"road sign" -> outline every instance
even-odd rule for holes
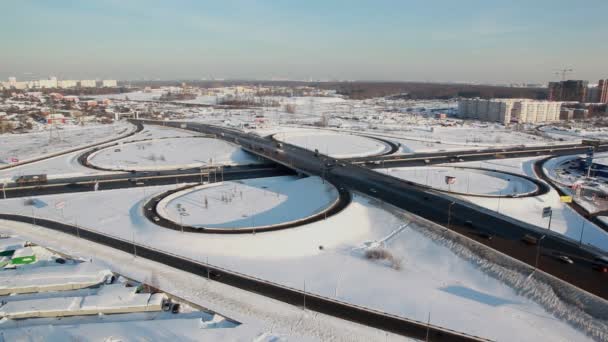
[[[57,201],[59,202],[55,202],[55,208],[59,210],[64,208],[65,206],[65,201]]]
[[[544,207],[543,209],[542,216],[543,218],[548,217],[550,217],[552,213],[552,208],[550,207]]]
[[[560,196],[560,202],[567,203],[572,203],[572,196]]]

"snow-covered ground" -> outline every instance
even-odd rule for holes
[[[77,159],[84,151],[78,151],[51,158],[29,164],[14,167],[0,171],[0,183],[8,182],[22,175],[41,174],[47,174],[49,179],[55,178],[70,177],[110,173],[82,166]],[[199,135],[195,132],[174,128],[155,125],[145,125],[142,131],[132,136],[119,140],[123,142],[127,142],[148,139],[155,139],[177,137],[191,137]]]
[[[493,339],[514,341],[537,340],[567,341],[587,339],[584,335],[544,310],[540,305],[518,294],[516,290],[487,275],[473,263],[459,257],[449,248],[438,244],[421,233],[424,228],[382,208],[382,204],[357,195],[353,203],[339,214],[299,228],[252,235],[207,235],[174,231],[156,226],[142,216],[142,205],[150,194],[165,191],[171,187],[162,187],[115,190],[92,193],[43,196],[37,199],[49,203],[60,199],[66,201],[65,220],[96,230],[181,255],[300,289],[305,286],[307,291],[423,321],[431,314],[431,323]],[[372,261],[363,257],[366,246],[374,245],[374,241],[380,241],[401,264],[400,271],[390,267],[383,262]],[[32,207],[24,205],[22,199],[3,200],[3,211],[31,215]],[[51,204],[35,210],[35,215],[62,221],[62,216]]]
[[[379,172],[386,172],[388,175],[443,190],[470,194],[483,195],[498,195],[502,196],[529,193],[535,191],[537,188],[535,184],[524,178],[498,172],[488,171],[473,169],[450,167],[405,167],[401,168],[390,168],[376,170]],[[455,177],[453,184],[447,184],[446,177]]]
[[[317,150],[321,153],[337,158],[345,158],[363,156],[368,156],[381,154],[390,150],[388,145],[380,141],[356,135],[342,134],[318,130],[306,130],[308,131],[287,132],[274,135],[275,139],[311,150]]]
[[[10,268],[0,269],[0,291],[3,295],[0,304],[0,335],[3,341],[38,341],[42,338],[46,341],[89,340],[111,341],[120,340],[163,340],[170,337],[180,340],[220,339],[225,340],[252,340],[265,334],[271,339],[278,336],[265,331],[256,324],[243,325],[211,311],[200,311],[196,306],[182,300],[171,299],[180,304],[179,313],[162,312],[162,304],[169,299],[166,294],[157,290],[147,291],[147,287],[138,282],[114,274],[106,267],[88,257],[73,258],[39,246],[25,247],[36,259],[31,264],[17,264]],[[0,237],[0,252],[6,255],[15,250],[12,256],[1,256],[2,260],[15,258],[26,243],[20,236]],[[154,277],[145,281],[155,281]]]
[[[160,202],[158,206],[165,209],[158,213],[174,222],[196,227],[219,228],[247,228],[265,226],[298,220],[318,213],[324,210],[338,199],[338,192],[331,184],[324,182],[318,177],[299,178],[294,176],[286,176],[217,183],[201,186],[176,193]]]
[[[214,138],[190,137],[192,138],[175,138],[150,140],[117,145],[95,152],[89,156],[89,161],[92,165],[108,169],[119,170],[156,170],[182,168],[188,168],[217,165],[238,165],[259,163],[258,158],[242,150],[239,146]]]
[[[0,135],[0,166],[4,164],[10,163],[11,158],[16,158],[20,161],[26,160],[71,149],[80,146],[84,146],[111,139],[126,134],[131,130],[136,128],[124,120],[113,124],[103,125],[93,125],[56,127],[51,134],[50,130],[41,132],[20,134],[4,134]]]
[[[521,198],[485,198],[461,196],[463,199],[517,219],[544,229],[548,228],[548,218],[542,218],[543,208],[550,206],[553,212],[551,224],[551,230],[564,235],[576,241],[580,241],[608,251],[608,233],[603,230],[581,216],[566,204],[561,202],[559,195],[555,190],[551,189],[549,193],[540,196]],[[480,167],[517,173],[537,178],[533,166],[534,162],[544,157],[533,157],[493,160],[482,162],[466,162],[449,165],[456,165]]]

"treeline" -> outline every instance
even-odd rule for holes
[[[500,86],[442,83],[404,82],[377,82],[365,81],[343,82],[311,82],[289,81],[253,81],[249,80],[213,81],[206,81],[186,80],[189,85],[205,88],[242,85],[247,86],[271,86],[294,87],[308,86],[323,89],[336,90],[338,94],[354,99],[363,99],[399,95],[403,98],[420,99],[447,99],[456,97],[505,98],[517,98],[546,99],[548,94],[547,89],[543,88],[521,88]],[[183,81],[144,81],[132,82],[131,84],[142,87],[179,86]]]

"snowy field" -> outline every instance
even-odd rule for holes
[[[302,219],[323,211],[338,199],[338,192],[331,184],[322,182],[321,178],[315,177],[300,178],[293,176],[265,178],[211,184],[183,191],[161,201],[158,205],[165,208],[158,213],[174,222],[196,227],[221,228],[245,228],[267,226]]]
[[[539,128],[545,134],[554,138],[572,142],[579,142],[583,139],[608,139],[608,127],[593,127],[588,123],[578,123],[569,123],[569,127],[565,127],[549,125],[543,126]]]
[[[92,165],[108,169],[119,170],[157,170],[181,168],[188,168],[218,165],[246,165],[260,162],[256,157],[246,152],[236,145],[217,139],[211,138],[194,137],[188,138],[159,139],[122,144],[104,149],[91,154],[88,160]]]
[[[47,174],[49,179],[67,177],[73,177],[89,175],[110,173],[82,166],[78,161],[78,157],[84,151],[78,151],[60,156],[51,158],[36,162],[3,170],[0,170],[0,183],[8,182],[22,175],[41,174]],[[154,125],[146,125],[142,131],[132,136],[119,140],[125,142],[147,139],[178,137],[190,137],[198,135],[194,132],[173,128]]]
[[[274,135],[275,139],[311,150],[317,149],[320,153],[328,155],[335,158],[343,158],[378,155],[389,151],[390,147],[385,143],[372,139],[355,135],[341,134],[322,131],[310,130],[306,131],[281,133]]]
[[[548,218],[542,218],[542,211],[544,207],[550,206],[553,212],[551,226],[553,232],[562,234],[574,240],[597,247],[608,252],[608,233],[584,218],[566,204],[561,202],[559,195],[555,190],[551,189],[549,193],[540,196],[520,198],[506,198],[498,199],[460,196],[461,198],[499,213],[536,226],[545,230],[548,226]],[[453,166],[457,165],[479,167],[512,172],[538,178],[535,173],[533,165],[536,160],[544,157],[533,157],[493,160],[482,162],[467,162],[449,165]]]
[[[66,201],[65,220],[69,222],[76,220],[83,226],[167,251],[185,256],[300,289],[305,285],[307,291],[423,321],[431,314],[431,323],[497,340],[521,341],[534,340],[569,341],[584,341],[587,337],[564,322],[556,318],[516,290],[487,275],[472,262],[459,257],[448,247],[438,244],[423,234],[424,228],[409,221],[398,213],[391,213],[381,208],[382,204],[358,195],[352,204],[339,214],[299,228],[252,235],[207,235],[180,232],[158,227],[143,217],[142,206],[149,194],[165,191],[173,186],[160,187],[114,190],[89,193],[42,196],[37,199],[49,203],[59,200]],[[399,270],[381,261],[368,260],[364,256],[366,248],[377,245],[384,246],[400,264]],[[32,207],[24,205],[22,199],[10,199],[3,202],[3,211],[31,215]],[[35,215],[62,221],[62,215],[50,205],[35,210]]]
[[[405,167],[401,168],[396,168],[378,169],[377,172],[385,172],[389,175],[416,183],[432,187],[436,189],[470,194],[483,195],[495,195],[503,196],[530,193],[537,189],[536,185],[524,178],[498,172],[462,168],[448,167]],[[446,178],[447,177],[455,177],[454,184],[446,184]]]
[[[135,129],[135,126],[127,122],[121,121],[117,123],[109,125],[99,125],[73,126],[57,127],[51,135],[49,131],[20,134],[4,134],[0,135],[0,166],[9,163],[11,158],[16,158],[20,161],[22,161],[58,152],[107,140],[124,135]]]

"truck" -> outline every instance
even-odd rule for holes
[[[35,175],[23,175],[18,177],[15,181],[16,184],[21,185],[35,185],[46,184],[47,182],[47,175],[45,174],[37,174]]]

